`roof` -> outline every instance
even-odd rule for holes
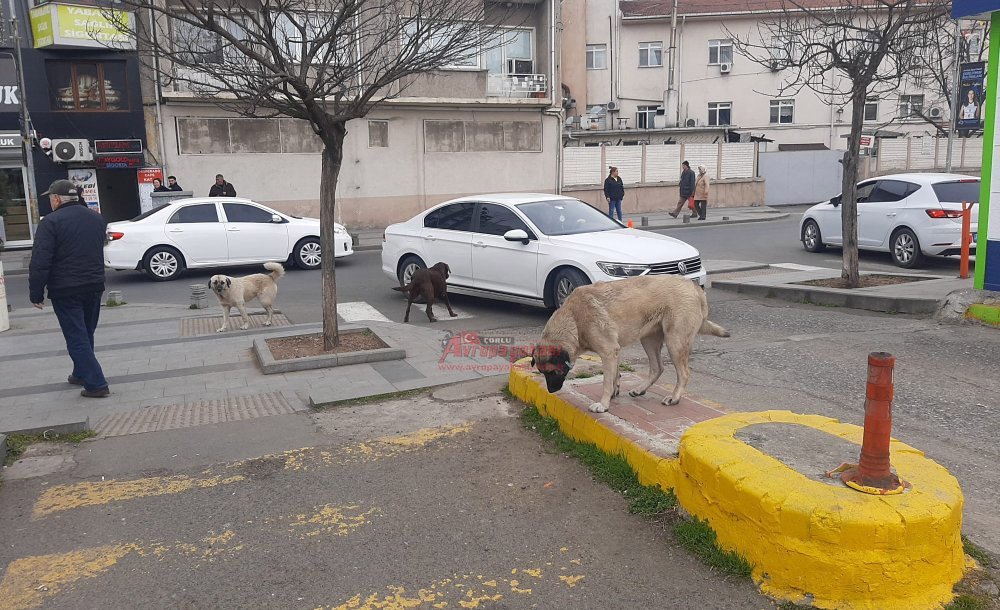
[[[881,175],[876,177],[879,179],[895,179],[904,180],[925,185],[930,185],[948,181],[971,180],[979,181],[981,177],[969,175],[928,172],[927,172],[921,173],[908,173]]]
[[[859,0],[678,0],[678,14],[683,16],[734,15],[787,10],[793,11],[800,7],[804,9],[820,9],[857,5]],[[620,5],[623,15],[627,19],[670,17],[673,7],[673,0],[621,0]]]
[[[546,193],[514,192],[516,193],[497,193],[472,195],[451,200],[445,203],[453,203],[469,201],[486,202],[514,205],[539,201],[564,200],[570,200],[574,198],[561,195]]]

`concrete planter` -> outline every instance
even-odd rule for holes
[[[405,350],[393,340],[376,334],[380,340],[389,347],[385,348],[280,360],[274,358],[267,344],[267,339],[317,334],[315,330],[295,330],[254,339],[253,346],[254,353],[263,373],[272,374],[384,361],[405,359],[406,355]],[[341,328],[341,336],[366,332],[374,332],[367,327],[359,327]]]

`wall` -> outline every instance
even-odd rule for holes
[[[574,147],[564,148],[563,186],[568,187],[603,184],[609,166],[616,166],[625,184],[647,184],[676,181],[680,175],[682,161],[687,160],[693,170],[704,164],[710,179],[717,180],[731,178],[751,178],[756,176],[756,145],[751,143],[716,144],[710,143],[687,143],[674,145],[661,145]]]
[[[841,192],[842,188],[843,167],[840,161],[843,155],[840,151],[785,151],[761,153],[758,160],[760,177],[767,183],[765,205],[804,203],[814,203],[827,200]]]
[[[754,178],[715,181],[711,184],[709,208],[745,207],[762,205],[765,199],[765,184],[763,179]],[[662,183],[655,185],[626,186],[622,209],[623,214],[670,211],[675,207],[679,197],[678,182]],[[580,199],[602,210],[607,210],[607,203],[601,187],[571,187],[563,189],[563,194]]]

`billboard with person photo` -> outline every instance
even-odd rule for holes
[[[960,80],[957,128],[961,130],[974,130],[982,128],[985,72],[985,62],[975,62],[971,63],[962,63],[960,71]]]

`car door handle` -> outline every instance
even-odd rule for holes
[[[173,229],[169,229],[169,232],[175,233],[179,233],[183,232],[183,229],[177,228],[171,228]]]
[[[230,227],[226,230],[236,232],[240,231],[241,230],[237,227]]]
[[[894,212],[890,212],[892,213],[886,213],[887,217],[894,217],[898,214]]]
[[[475,246],[483,248],[487,247],[487,246],[484,242],[480,241],[474,243]]]
[[[436,239],[437,238],[432,235],[425,235],[425,239],[429,240],[430,241],[435,241]]]

